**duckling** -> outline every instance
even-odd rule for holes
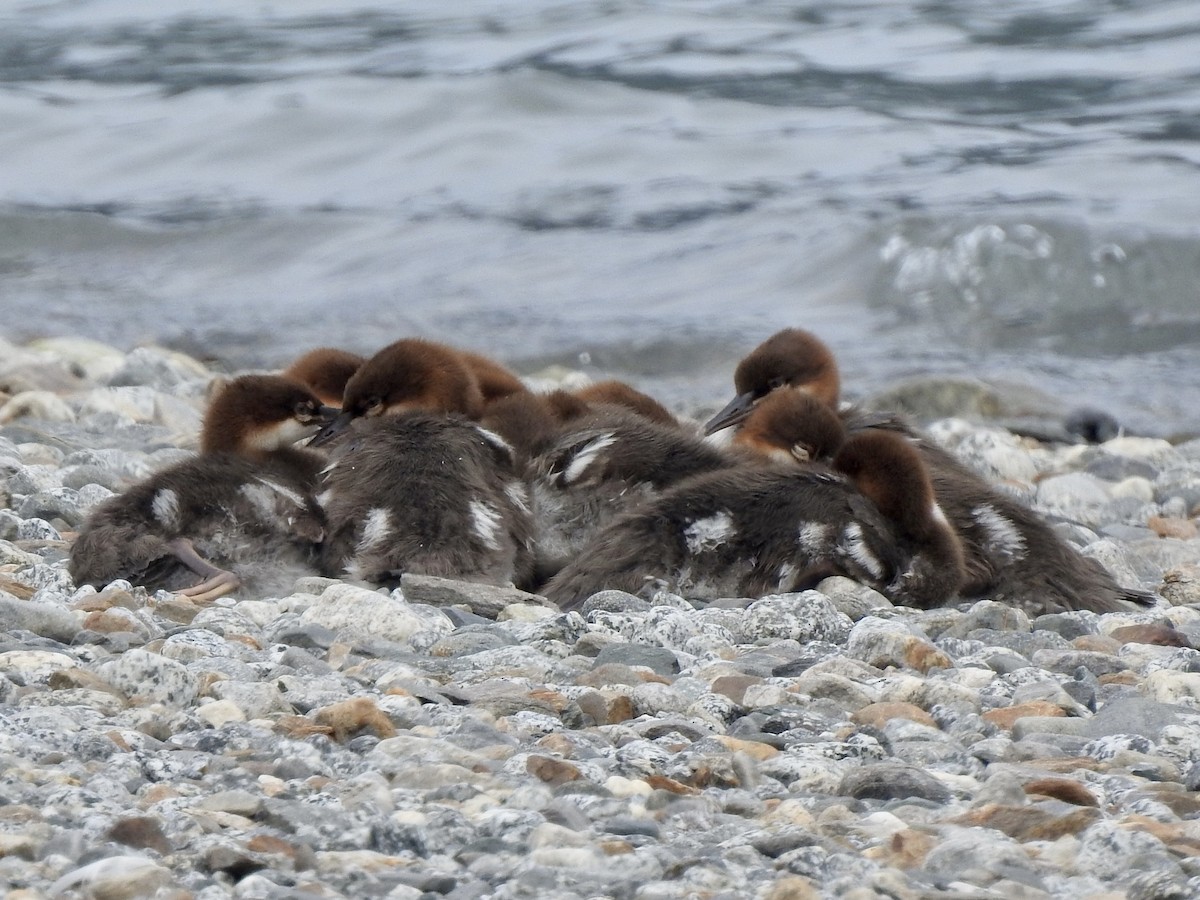
[[[324,347],[310,350],[293,361],[280,375],[307,387],[328,407],[340,407],[346,383],[362,364],[366,361],[365,357],[341,349]]]
[[[309,445],[315,447],[328,443],[356,418],[395,415],[405,411],[421,410],[460,414],[476,420],[482,415],[489,398],[494,399],[524,390],[520,380],[497,364],[475,354],[466,354],[443,344],[416,338],[398,340],[380,350],[359,367],[346,383],[341,405],[342,411]]]
[[[840,374],[835,357],[827,345],[810,332],[800,329],[791,328],[782,330],[766,340],[739,362],[734,374],[736,396],[705,425],[704,433],[710,435],[739,423],[747,416],[755,404],[776,388],[791,387],[810,394],[833,409],[837,409],[841,390]]]
[[[623,407],[657,424],[678,427],[680,422],[657,400],[622,381],[610,379],[589,384],[572,392],[577,397],[589,405],[602,404]]]
[[[333,462],[326,468],[319,498],[326,521],[326,536],[321,553],[322,569],[333,578],[344,575],[394,587],[404,571],[500,585],[528,585],[534,566],[533,526],[527,490],[515,470],[512,448],[502,438],[459,415],[416,411],[356,421],[348,435],[333,451]]]
[[[808,588],[830,575],[842,574],[870,585],[897,602],[921,607],[944,603],[954,596],[963,575],[958,541],[933,502],[928,476],[917,454],[902,437],[882,432],[850,436],[837,452],[833,466],[772,462],[728,468],[683,480],[644,505],[617,518],[547,584],[543,593],[565,609],[575,608],[600,589],[614,588],[632,592],[660,586],[697,600],[759,596]]]
[[[529,461],[528,469],[537,521],[538,547],[547,572],[576,554],[595,534],[618,515],[654,497],[670,485],[695,475],[728,467],[730,460],[721,450],[676,427],[661,425],[621,407],[598,405],[585,414],[568,421],[558,430],[555,439]]]
[[[1098,612],[1125,611],[1154,602],[1152,594],[1120,586],[1104,568],[1069,545],[1037,513],[992,486],[949,453],[896,415],[864,412],[850,406],[839,413],[850,433],[869,428],[886,429],[911,439],[929,472],[937,502],[958,534],[963,550],[966,579],[959,593],[965,598],[991,597],[1020,607],[1031,615],[1084,608]],[[742,422],[754,407],[778,389],[786,387],[806,391],[836,410],[840,380],[833,354],[816,336],[800,329],[783,329],[741,360],[734,374],[737,397],[705,426],[709,434]]]
[[[101,504],[88,518],[72,548],[68,569],[76,582],[101,586],[120,578],[154,589],[174,589],[198,602],[206,602],[241,588],[243,577],[254,590],[283,589],[300,573],[312,571],[309,560],[323,533],[321,512],[310,495],[325,459],[320,455],[293,445],[314,433],[332,414],[309,389],[278,376],[245,375],[226,383],[214,396],[205,415],[198,456],[165,469]]]

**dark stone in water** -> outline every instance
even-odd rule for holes
[[[1084,407],[1072,411],[1064,419],[1064,426],[1068,432],[1090,443],[1102,443],[1118,436],[1121,431],[1120,424],[1113,416],[1103,411],[1092,408]]]

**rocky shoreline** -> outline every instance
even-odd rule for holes
[[[252,898],[855,898],[1200,898],[1200,443],[1119,437],[1099,445],[1041,445],[1001,429],[945,418],[929,430],[982,473],[1028,501],[1125,584],[1159,592],[1159,607],[1141,613],[1028,615],[990,601],[927,611],[905,609],[846,579],[828,579],[815,591],[694,607],[679,597],[603,593],[568,615],[521,592],[410,576],[392,593],[314,576],[299,579],[289,597],[230,596],[208,606],[123,584],[77,589],[66,572],[64,534],[119,487],[181,457],[193,447],[211,373],[194,359],[151,347],[124,353],[85,341],[58,340],[0,349],[0,491],[0,880],[11,898],[73,897]]]

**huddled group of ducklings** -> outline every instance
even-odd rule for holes
[[[665,589],[697,602],[803,590],[834,574],[873,586],[895,603],[925,608],[986,596],[1038,613],[1071,609],[1115,611],[1151,601],[1149,595],[1120,587],[1099,563],[1080,554],[1033,511],[1001,492],[899,417],[866,413],[842,404],[837,363],[826,345],[804,329],[786,329],[770,337],[736,366],[734,400],[702,428],[679,419],[651,397],[622,382],[604,381],[577,390],[531,391],[517,375],[485,356],[421,339],[400,339],[368,358],[330,348],[314,349],[278,375],[242,375],[224,384],[209,401],[197,456],[159,472],[95,508],[73,545],[70,564],[75,581],[101,586],[118,579],[207,601],[238,590],[287,592],[298,574],[315,573],[391,586],[406,572],[518,587],[541,594],[568,610],[606,587],[637,593]]]

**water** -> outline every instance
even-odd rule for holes
[[[82,0],[0,3],[0,331],[11,340],[79,333],[126,347],[157,340],[229,367],[281,364],[305,348],[326,343],[369,352],[400,336],[420,334],[491,352],[526,372],[553,361],[628,378],[679,407],[716,406],[726,398],[737,356],[783,325],[809,326],[836,349],[850,394],[868,393],[910,373],[939,372],[999,377],[1054,394],[1065,406],[1100,405],[1134,429],[1163,434],[1200,428],[1200,12],[1193,0],[1146,2],[768,2],[409,2],[394,10],[346,2],[204,3]]]

